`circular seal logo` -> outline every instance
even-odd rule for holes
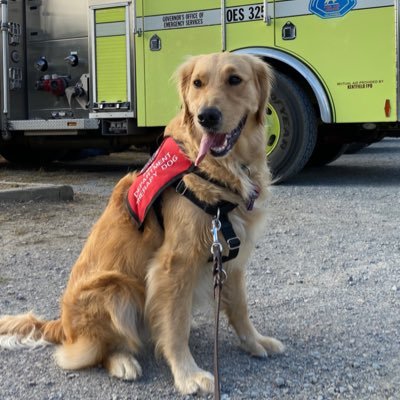
[[[355,7],[357,0],[311,0],[309,6],[309,10],[314,14],[322,18],[335,18],[342,17]]]

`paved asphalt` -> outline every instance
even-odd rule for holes
[[[345,155],[329,166],[305,170],[290,182],[272,187],[269,205],[270,214],[264,235],[260,238],[248,267],[249,302],[252,319],[260,331],[283,340],[287,347],[286,354],[261,360],[249,357],[238,348],[236,337],[224,321],[221,326],[220,365],[224,400],[252,399],[309,400],[345,399],[368,400],[400,400],[400,254],[399,233],[400,211],[400,139],[386,139],[354,155]],[[131,167],[130,162],[112,159],[88,162],[57,165],[45,170],[27,170],[0,163],[0,180],[72,185],[75,193],[74,202],[33,202],[21,204],[0,203],[0,314],[15,314],[32,310],[47,318],[57,318],[58,302],[71,268],[91,227],[103,209],[113,185]],[[0,400],[182,399],[174,389],[170,372],[164,361],[154,357],[150,348],[139,359],[145,373],[138,383],[123,382],[110,378],[101,367],[83,371],[62,371],[54,364],[51,348],[38,350],[0,351]],[[197,316],[190,343],[195,358],[204,369],[212,370],[212,314],[204,313]]]

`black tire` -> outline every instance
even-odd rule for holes
[[[277,142],[268,156],[268,161],[272,174],[274,183],[279,183],[289,179],[298,173],[306,164],[311,156],[315,146],[317,137],[317,122],[315,110],[309,98],[303,89],[293,80],[279,72],[275,72],[275,83],[272,90],[269,107],[273,108],[279,120],[279,128],[280,132],[277,138]],[[271,143],[271,132],[269,132],[269,139]]]

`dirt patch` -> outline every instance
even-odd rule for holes
[[[19,188],[26,187],[26,185],[21,183],[10,182],[4,182],[0,181],[0,190],[4,190],[13,189]]]

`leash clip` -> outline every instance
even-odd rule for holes
[[[217,211],[217,215],[213,218],[211,231],[213,236],[213,243],[211,247],[211,252],[214,257],[216,254],[217,248],[220,254],[221,252],[222,254],[223,249],[222,245],[219,240],[218,236],[218,232],[221,228],[221,222],[219,218],[220,214],[220,210],[218,207]]]
[[[211,251],[213,258],[214,265],[213,267],[214,283],[214,287],[218,286],[218,287],[222,288],[222,285],[225,281],[227,277],[226,271],[223,269],[222,262],[222,253],[223,249],[222,245],[219,240],[218,235],[218,231],[221,230],[221,222],[219,218],[220,216],[220,210],[218,207],[217,211],[217,215],[213,218],[211,231],[213,236],[213,242],[211,247]],[[228,243],[229,247],[231,245]]]

